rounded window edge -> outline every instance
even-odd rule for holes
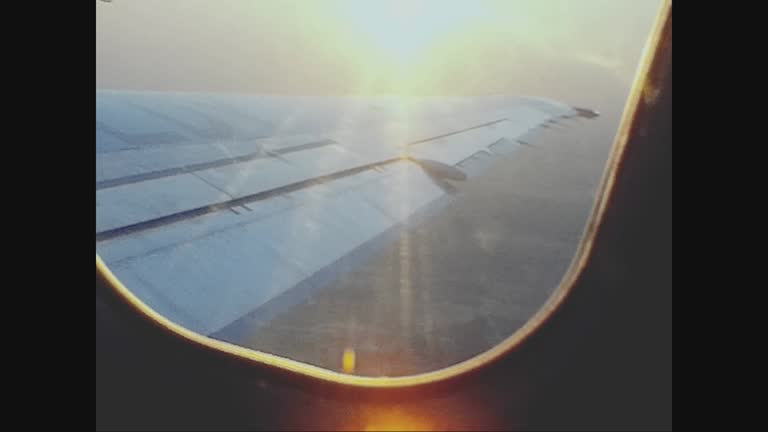
[[[202,335],[173,322],[156,312],[132,293],[96,254],[96,273],[117,296],[139,313],[140,317],[164,328],[175,336],[203,347],[227,354],[249,362],[254,366],[274,368],[303,377],[336,384],[366,388],[405,388],[437,383],[461,376],[490,364],[513,352],[542,327],[564,303],[589,262],[608,205],[614,192],[615,178],[621,166],[627,143],[631,138],[640,105],[644,103],[644,92],[658,77],[657,69],[664,66],[664,42],[671,41],[671,0],[663,0],[648,38],[613,141],[610,154],[604,167],[595,199],[576,251],[563,277],[547,300],[525,324],[496,345],[464,361],[429,372],[412,375],[392,377],[373,377],[353,375],[335,371],[288,358],[244,347]]]

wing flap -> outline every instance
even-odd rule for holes
[[[100,243],[98,249],[103,259],[114,271],[131,284],[131,289],[154,309],[184,326],[205,334],[213,333],[258,307],[303,283],[319,288],[332,277],[335,264],[367,243],[391,230],[445,194],[415,165],[402,160],[368,181],[344,188],[333,185],[334,181],[274,200],[265,200],[246,205],[251,209],[234,214],[223,209],[199,218],[180,221],[162,229],[133,233]],[[322,197],[308,193],[317,188],[323,189]],[[409,188],[407,194],[400,193],[403,187]],[[242,272],[241,266],[250,268]]]
[[[264,243],[260,232],[241,226],[233,229],[218,231],[206,236],[129,260],[109,264],[116,274],[131,281],[130,289],[143,301],[158,312],[177,323],[201,334],[208,334],[285,290],[298,284],[307,277]]]

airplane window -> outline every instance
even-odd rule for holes
[[[576,256],[638,63],[660,3],[656,0],[445,1],[281,0],[276,1],[118,0],[96,3],[96,253],[132,296],[160,317],[194,335],[336,371],[365,377],[406,376],[434,371],[466,361],[515,335],[552,298]]]

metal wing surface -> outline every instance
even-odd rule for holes
[[[496,157],[512,155],[537,128],[548,127],[562,119],[598,115],[593,111],[539,98],[494,96],[477,98],[305,97],[96,91],[96,251],[111,270],[143,302],[172,321],[204,335],[215,334],[245,316],[257,314],[262,321],[299,302],[369,256],[409,224],[425,220],[450,198],[453,182],[477,175]]]

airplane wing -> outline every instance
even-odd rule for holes
[[[198,333],[236,339],[234,328],[245,319],[264,320],[320,289],[373,253],[404,227],[439,209],[452,193],[452,183],[481,173],[496,157],[512,155],[537,128],[548,127],[562,119],[597,116],[594,111],[539,98],[521,97],[439,98],[428,99],[256,96],[110,91],[96,91],[96,251],[113,273],[144,303],[167,318]]]

